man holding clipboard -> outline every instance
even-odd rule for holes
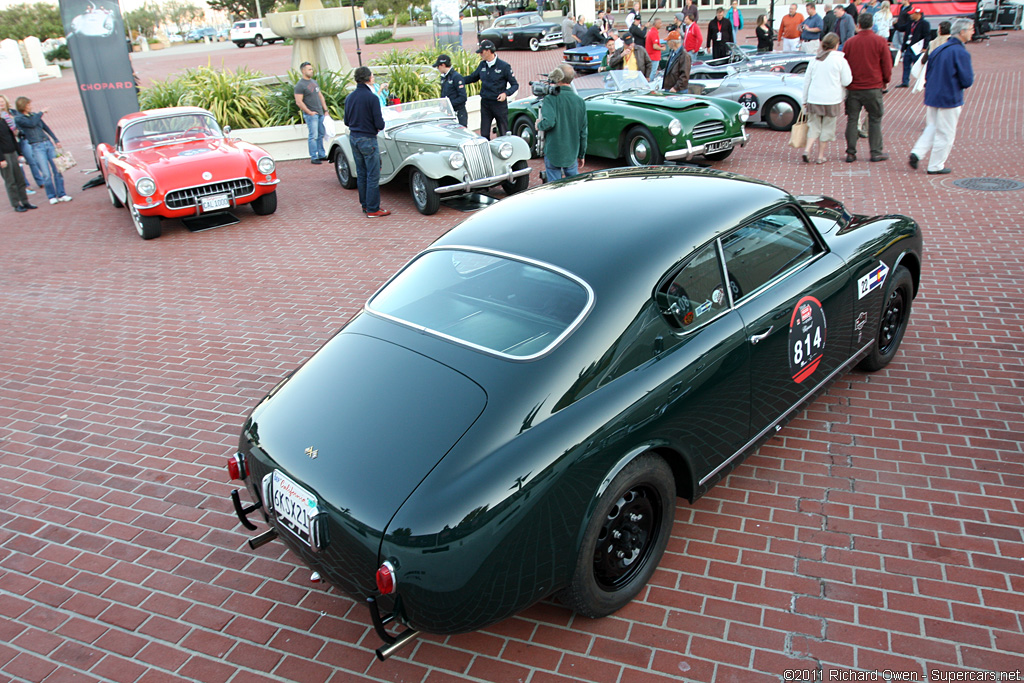
[[[912,66],[926,49],[930,38],[930,25],[923,17],[923,12],[921,8],[916,6],[911,8],[909,12],[911,21],[907,28],[904,40],[902,57],[903,63],[903,74],[902,81],[897,87],[909,87]]]

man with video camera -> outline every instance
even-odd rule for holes
[[[535,84],[534,89],[535,95],[540,88],[544,93],[541,105],[541,115],[537,123],[538,129],[544,133],[544,154],[547,183],[566,177],[576,176],[584,165],[588,134],[586,109],[583,101],[570,85],[575,74],[571,66],[562,64],[549,74],[549,84]]]

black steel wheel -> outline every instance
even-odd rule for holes
[[[764,107],[762,119],[770,129],[778,131],[790,131],[800,112],[800,105],[791,98],[784,96],[777,96],[769,100]]]
[[[334,160],[335,164],[336,175],[341,186],[346,189],[355,189],[357,186],[357,180],[353,175],[346,155],[343,150],[339,148],[336,151]]]
[[[418,169],[414,167],[410,174],[409,183],[412,196],[415,206],[422,215],[433,215],[440,209],[440,198],[435,190],[439,185],[438,181],[428,176]]]
[[[595,618],[606,616],[625,606],[646,584],[655,570],[666,548],[671,532],[675,503],[675,485],[671,468],[662,458],[653,453],[645,453],[631,462],[618,473],[601,496],[585,531],[570,584],[560,594],[560,598],[568,607],[585,616]]]
[[[625,140],[625,156],[627,163],[631,166],[659,165],[662,160],[661,153],[653,136],[649,130],[641,126],[637,126],[628,131]]]
[[[514,121],[512,130],[513,134],[523,139],[528,144],[532,158],[538,158],[539,154],[537,149],[538,141],[537,131],[534,122],[525,116],[520,116]]]
[[[529,174],[525,174],[510,181],[502,181],[501,186],[506,195],[512,195],[524,191],[528,188],[530,179]],[[515,161],[512,168],[515,172],[521,170],[529,166],[525,160]]]
[[[899,347],[909,322],[913,296],[913,279],[908,269],[899,265],[891,275],[881,306],[878,331],[875,343],[870,352],[859,364],[860,369],[873,372],[884,368],[894,357]]]

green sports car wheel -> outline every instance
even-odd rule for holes
[[[628,131],[625,140],[625,155],[627,163],[632,166],[656,165],[661,163],[662,159],[658,146],[652,134],[646,128],[638,126]]]

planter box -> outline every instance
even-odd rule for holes
[[[262,147],[277,161],[309,160],[307,127],[303,124],[260,128],[232,130],[231,136]],[[478,130],[480,125],[479,106],[480,100],[479,96],[472,96],[467,100],[468,127],[472,130]],[[341,121],[336,121],[336,133],[340,135],[348,131]],[[329,151],[330,141],[326,140],[325,146]]]

